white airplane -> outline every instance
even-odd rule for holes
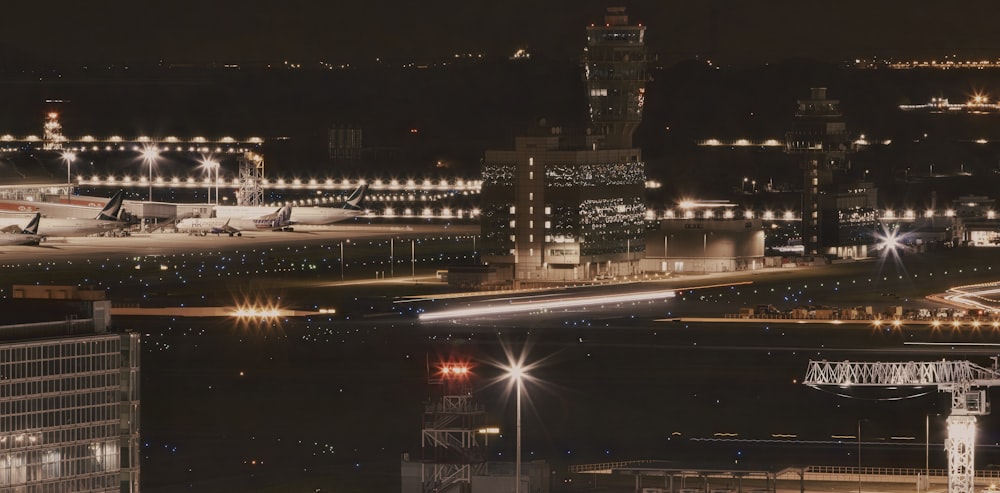
[[[38,234],[38,230],[41,213],[36,213],[26,227],[22,229],[16,226],[10,226],[0,229],[3,233],[0,236],[0,245],[37,245],[45,238]]]
[[[289,220],[292,210],[291,206],[284,206],[268,214],[254,217],[228,218],[184,218],[175,225],[178,232],[185,232],[189,234],[204,236],[210,234],[236,236],[242,236],[242,231],[251,230],[280,230],[285,228],[290,224]]]
[[[40,221],[37,234],[47,237],[85,236],[104,232],[125,227],[126,223],[119,219],[124,195],[124,190],[119,190],[107,203],[103,209],[93,218],[50,218],[46,217],[44,221]],[[15,225],[19,227],[29,221],[32,216],[26,216],[22,214],[4,214],[0,215],[0,228]],[[21,228],[26,229],[26,225]]]
[[[361,205],[367,190],[368,185],[361,185],[355,189],[344,203],[339,207],[322,207],[318,206],[304,207],[297,207],[293,210],[289,221],[290,225],[300,224],[307,225],[326,225],[343,221],[366,213]],[[262,215],[271,211],[269,207],[253,206],[215,206],[215,218],[231,218],[236,219]]]

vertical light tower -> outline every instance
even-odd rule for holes
[[[605,136],[605,146],[609,148],[632,148],[632,134],[641,122],[647,72],[646,68],[647,56],[644,44],[645,27],[641,25],[629,25],[625,7],[608,7],[604,25],[592,25],[587,28],[587,45],[585,49],[584,63],[591,121],[598,133]]]
[[[263,205],[264,161],[262,155],[254,152],[247,152],[239,159],[239,187],[237,193],[237,204],[247,206],[258,206]]]
[[[422,435],[422,492],[427,493],[451,491],[470,491],[472,476],[484,467],[486,460],[484,447],[479,444],[478,437],[485,428],[486,418],[485,408],[473,400],[470,379],[471,375],[468,366],[461,364],[442,364],[437,373],[429,379],[429,383],[441,386],[442,392],[440,399],[426,404],[424,413]]]
[[[59,115],[56,111],[47,113],[45,122],[43,128],[43,150],[62,150],[66,139],[62,132],[62,126],[59,120]]]

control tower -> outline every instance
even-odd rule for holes
[[[816,254],[825,253],[826,249],[836,243],[836,236],[832,230],[836,222],[836,211],[828,198],[833,195],[838,181],[843,181],[842,174],[849,169],[848,157],[850,142],[839,100],[828,99],[826,87],[816,87],[811,89],[810,99],[798,100],[798,108],[795,114],[792,130],[786,134],[786,152],[798,160],[803,176],[802,239],[806,254]]]
[[[597,133],[605,136],[604,148],[632,148],[632,135],[641,121],[647,72],[646,67],[647,57],[644,41],[645,26],[639,25],[629,25],[624,7],[609,7],[606,12],[604,25],[592,25],[587,28],[587,43],[584,56],[584,68],[588,95],[590,119]]]

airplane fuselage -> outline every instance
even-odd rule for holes
[[[324,207],[313,206],[309,207],[295,207],[291,209],[290,223],[308,225],[327,225],[346,220],[364,214],[364,211],[358,211],[334,207]],[[215,206],[216,218],[231,218],[235,220],[241,218],[260,216],[273,212],[274,208],[259,206]]]
[[[125,227],[125,222],[78,218],[74,219],[70,218],[43,218],[39,224],[38,231],[38,236],[67,237],[87,236]],[[0,228],[14,225],[24,228],[30,221],[32,217],[16,214],[0,214]]]

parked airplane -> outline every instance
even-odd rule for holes
[[[47,218],[39,223],[38,234],[45,237],[85,236],[109,231],[124,228],[127,224],[119,219],[124,195],[124,190],[119,190],[107,203],[94,218]],[[3,213],[0,217],[0,228],[15,225],[19,226],[29,220],[30,216]]]
[[[323,207],[319,206],[303,207],[295,207],[291,214],[289,225],[301,224],[306,225],[326,225],[346,220],[366,213],[361,206],[367,190],[368,185],[360,185],[351,194],[345,202],[338,207]],[[242,218],[260,215],[271,211],[269,207],[255,206],[215,206],[215,214],[217,218]]]
[[[242,231],[251,230],[278,230],[286,228],[289,224],[292,208],[291,206],[284,206],[268,214],[254,217],[228,218],[186,218],[179,221],[176,225],[177,231],[196,235],[217,234],[215,235],[226,234],[230,236],[242,236]]]
[[[1,229],[3,232],[0,236],[0,245],[37,245],[45,238],[38,234],[38,230],[41,214],[37,212],[24,229],[11,225]]]

